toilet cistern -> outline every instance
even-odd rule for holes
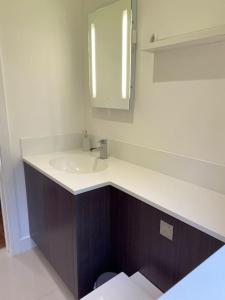
[[[99,147],[91,148],[90,150],[91,152],[95,151],[99,151],[100,153],[100,159],[107,159],[108,157],[108,141],[105,139],[103,139],[99,141],[100,145]]]

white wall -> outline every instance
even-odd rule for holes
[[[14,205],[18,208],[20,239],[25,241],[29,234],[25,188],[19,141],[21,137],[36,137],[69,134],[81,131],[84,127],[83,92],[83,51],[82,42],[84,37],[82,29],[82,0],[47,0],[43,1],[31,0],[0,0],[0,42],[3,73],[11,139],[11,150],[13,154],[16,185],[17,189],[17,201]]]
[[[138,0],[138,41],[135,112],[126,112],[107,110],[92,109],[87,99],[87,115],[86,119],[89,131],[93,134],[129,143],[203,160],[214,162],[221,165],[225,165],[225,141],[224,136],[225,120],[224,116],[225,106],[224,96],[225,92],[225,65],[224,61],[225,43],[173,51],[158,55],[154,58],[153,54],[145,53],[140,50],[142,45],[148,41],[152,33],[158,33],[160,38],[210,27],[225,24],[225,1],[219,0],[174,0],[170,1],[160,0]],[[110,1],[98,0],[86,0],[86,13]],[[89,98],[87,93],[85,97]]]

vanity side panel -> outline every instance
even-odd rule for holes
[[[111,259],[110,221],[110,187],[104,187],[99,189],[84,193],[76,196],[77,244],[78,275],[79,297],[82,298],[93,290],[94,284],[97,279],[102,273],[110,271]]]
[[[222,242],[180,221],[121,191],[112,188],[111,197],[111,216],[112,254],[112,265],[115,271],[119,272],[123,271],[129,275],[139,271],[156,286],[160,289],[165,292],[221,247],[224,246]],[[160,221],[162,220],[174,226],[174,233],[172,241],[160,235]]]

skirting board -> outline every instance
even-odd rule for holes
[[[9,255],[15,256],[26,252],[36,247],[35,243],[32,240],[30,236],[27,236],[22,238],[16,243],[16,247],[14,247],[12,251],[10,251]]]

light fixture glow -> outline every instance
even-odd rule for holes
[[[91,55],[92,73],[92,97],[95,98],[96,98],[97,94],[97,87],[96,70],[96,32],[95,25],[93,24],[91,24]]]
[[[125,99],[127,98],[127,59],[128,41],[128,11],[126,10],[123,11],[122,22],[122,98]]]

